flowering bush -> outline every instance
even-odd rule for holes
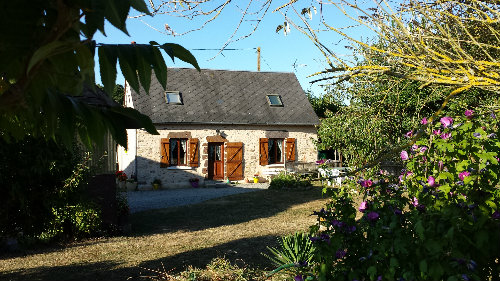
[[[500,143],[497,137],[498,121],[495,115],[478,116],[473,110],[467,110],[464,115],[456,118],[445,116],[437,122],[422,121],[424,127],[414,145],[399,154],[406,167],[399,176],[393,176],[384,171],[367,171],[363,178],[336,189],[330,189],[332,200],[324,209],[314,213],[318,218],[318,223],[311,227],[311,239],[315,244],[316,251],[314,260],[307,275],[309,280],[488,280],[500,277],[500,192],[498,175],[500,171],[498,155]],[[357,198],[360,202],[355,204]]]
[[[120,181],[126,181],[128,177],[127,177],[126,173],[125,173],[122,171],[117,171],[115,174],[115,175],[119,182]]]

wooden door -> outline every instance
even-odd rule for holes
[[[226,145],[227,156],[226,167],[227,178],[230,180],[241,180],[244,178],[243,173],[243,142],[236,142],[232,143],[228,142]]]
[[[208,178],[216,180],[224,179],[224,143],[208,143]]]

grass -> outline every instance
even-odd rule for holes
[[[60,247],[48,248],[0,256],[0,279],[13,280],[143,280],[142,274],[151,275],[149,271],[139,268],[160,269],[163,265],[167,271],[174,273],[182,271],[191,266],[203,268],[217,257],[224,257],[233,264],[264,270],[272,268],[272,263],[262,256],[260,252],[267,252],[266,246],[277,246],[277,237],[287,234],[306,229],[315,222],[315,217],[310,216],[313,210],[320,209],[327,200],[322,198],[320,188],[309,190],[290,190],[284,191],[266,190],[229,196],[194,205],[143,212],[131,215],[132,233],[128,236],[90,240]]]

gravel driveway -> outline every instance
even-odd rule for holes
[[[130,210],[131,213],[154,209],[159,209],[171,207],[187,205],[199,203],[204,201],[229,195],[263,190],[268,188],[269,184],[265,183],[261,183],[257,184],[245,184],[216,188],[195,188],[173,189],[150,191],[137,191],[127,192],[127,197]]]

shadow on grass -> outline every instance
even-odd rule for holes
[[[236,240],[216,246],[208,248],[184,252],[176,255],[154,260],[141,262],[138,267],[120,267],[118,263],[108,262],[88,263],[80,265],[59,266],[51,267],[41,267],[6,273],[0,271],[0,280],[45,280],[50,281],[103,280],[151,280],[146,276],[156,276],[156,274],[145,269],[158,270],[163,271],[163,266],[169,274],[174,274],[184,270],[190,265],[200,268],[204,268],[213,259],[217,257],[224,257],[233,263],[241,267],[246,266],[267,270],[272,268],[272,264],[263,256],[259,253],[269,253],[266,246],[275,246],[277,243],[277,236],[262,236]]]
[[[68,280],[126,280],[128,275],[129,276],[138,272],[133,268],[121,268],[118,270],[113,270],[118,264],[111,262],[98,262],[96,263],[88,263],[80,265],[45,267],[32,268],[8,273],[0,272],[0,280],[28,280],[32,281],[43,280],[59,281]]]
[[[257,237],[247,238],[235,240],[219,245],[213,247],[188,251],[175,255],[151,261],[146,261],[140,264],[140,267],[144,268],[157,270],[163,266],[167,271],[178,272],[185,270],[190,265],[199,268],[204,268],[213,259],[217,257],[224,257],[233,263],[241,267],[247,266],[264,270],[270,270],[274,269],[273,264],[265,257],[260,253],[270,254],[266,246],[272,246],[276,247],[278,236],[259,236]]]
[[[308,190],[265,190],[261,191],[228,196],[211,200],[195,205],[175,207],[165,209],[148,211],[137,213],[131,215],[132,231],[133,235],[143,235],[174,232],[177,231],[197,231],[220,226],[238,224],[261,218],[271,217],[290,208],[295,205],[302,204],[323,198],[322,197],[320,187]]]

